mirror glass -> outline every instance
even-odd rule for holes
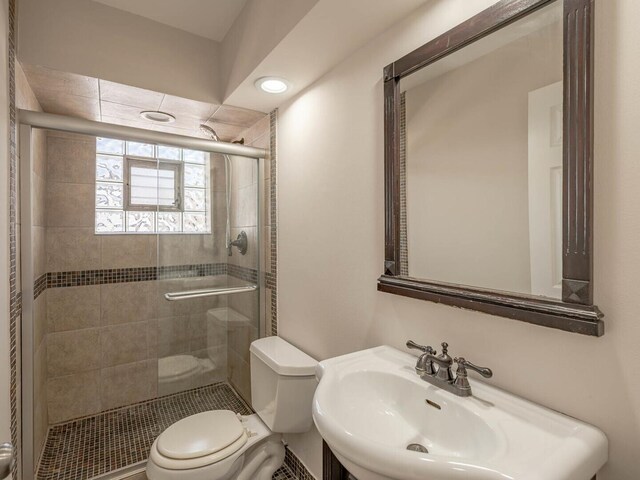
[[[562,2],[556,1],[516,22],[429,65],[401,80],[401,275],[434,281],[557,298],[561,297],[562,263],[563,32]]]

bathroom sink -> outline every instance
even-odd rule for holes
[[[320,433],[338,459],[358,480],[462,480],[514,479],[519,480],[590,480],[607,460],[608,443],[604,434],[593,426],[538,405],[474,379],[470,379],[474,396],[462,398],[420,380],[414,370],[416,357],[387,346],[381,346],[320,362],[315,370],[319,381],[313,401],[313,419]]]

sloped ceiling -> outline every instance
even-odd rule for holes
[[[184,31],[219,42],[223,40],[229,29],[245,5],[247,0],[108,0],[92,0],[100,3],[141,16]]]
[[[82,75],[212,104],[228,104],[264,112],[273,109],[306,88],[356,50],[430,0],[180,0],[21,0],[19,19],[18,57],[22,64]],[[195,20],[166,19],[176,6],[199,14],[205,29],[210,29],[219,19],[210,13],[216,4],[227,25],[231,22],[222,43],[160,22],[188,22],[182,26],[196,32]],[[283,76],[293,87],[283,95],[269,95],[256,89],[254,83],[257,78],[266,75]],[[235,14],[239,2],[245,6]],[[161,20],[150,20],[151,15]],[[130,13],[136,11],[147,16]]]
[[[274,47],[243,81],[231,91],[227,90],[225,97],[225,102],[235,105],[262,111],[269,111],[298,94],[333,68],[355,51],[430,0],[319,0],[315,6],[297,23],[280,43]],[[264,76],[278,76],[286,78],[291,84],[291,88],[284,95],[269,95],[257,90],[254,85],[255,80]],[[380,65],[380,79],[384,65]]]

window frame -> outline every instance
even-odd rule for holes
[[[184,213],[184,191],[183,184],[184,162],[177,160],[168,160],[150,157],[144,157],[123,155],[123,210],[125,213],[133,211],[174,212]],[[131,203],[131,184],[130,179],[131,167],[135,167],[152,169],[158,171],[162,170],[174,172],[175,180],[176,203],[174,206],[134,204]]]

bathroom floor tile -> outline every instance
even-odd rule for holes
[[[228,409],[241,414],[252,414],[252,410],[226,382],[216,384],[104,412],[50,427],[38,469],[37,480],[87,480],[102,476],[111,472],[140,463],[146,462],[151,445],[157,436],[170,425],[183,418],[201,412],[216,409]],[[295,479],[288,467],[282,467],[274,477],[280,480]]]
[[[272,478],[272,480],[298,480],[297,478],[292,471],[287,465],[283,465],[281,468],[276,471]]]

